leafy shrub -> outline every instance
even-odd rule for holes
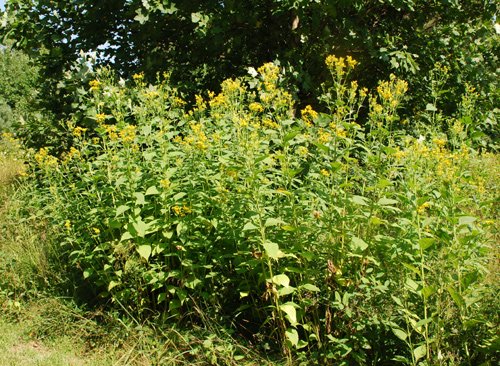
[[[144,74],[135,74],[132,81],[116,81],[107,68],[99,71],[87,87],[83,119],[77,116],[66,124],[74,146],[57,158],[45,147],[33,155],[32,165],[38,197],[49,219],[61,229],[61,251],[82,274],[82,281],[105,301],[140,319],[161,313],[165,318],[196,322],[205,318],[224,323],[268,349],[283,351],[290,361],[352,365],[385,360],[410,364],[481,362],[493,358],[489,345],[498,342],[494,330],[498,314],[489,319],[483,316],[494,288],[484,283],[489,255],[488,232],[495,217],[482,217],[479,211],[495,189],[492,182],[471,171],[473,161],[482,157],[462,143],[456,146],[443,135],[434,133],[418,139],[398,131],[398,111],[407,91],[407,83],[393,76],[371,93],[347,79],[357,63],[354,59],[329,56],[325,62],[334,80],[322,97],[331,112],[318,114],[310,105],[296,114],[291,95],[281,87],[279,68],[269,62],[258,69],[253,78],[224,80],[219,95],[209,91],[199,94],[189,112],[176,90],[168,85],[168,75],[154,86],[144,83]],[[367,99],[369,121],[366,131],[357,122],[359,109]]]

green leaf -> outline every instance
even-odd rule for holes
[[[416,361],[417,361],[423,357],[425,357],[427,353],[427,348],[425,344],[415,348],[413,351],[414,356]]]
[[[140,192],[135,192],[134,195],[136,198],[136,205],[145,205],[146,203],[144,194]]]
[[[251,222],[247,222],[244,226],[242,230],[243,231],[247,231],[256,230],[259,228]]]
[[[283,144],[284,146],[291,140],[300,133],[300,130],[293,130],[289,132],[283,137]]]
[[[291,302],[286,302],[288,303],[282,304],[279,306],[280,310],[284,312],[288,317],[288,318],[292,325],[294,325],[297,323],[296,314],[295,304]]]
[[[429,111],[433,112],[437,111],[437,109],[435,105],[434,104],[428,103],[426,106],[426,110]]]
[[[274,259],[278,259],[284,257],[284,253],[280,250],[278,244],[277,244],[273,242],[267,241],[262,244],[266,253],[268,257]]]
[[[459,217],[459,225],[468,225],[474,223],[477,219],[477,218],[470,216],[463,216]]]
[[[286,287],[282,287],[279,289],[278,290],[278,295],[281,296],[285,296],[293,293],[297,290],[294,287],[290,286]]]
[[[141,245],[136,248],[136,249],[140,256],[146,260],[147,262],[152,252],[152,249],[150,245]]]
[[[320,292],[320,290],[317,286],[310,284],[305,284],[300,286],[300,288],[302,288],[312,292]]]
[[[284,223],[281,219],[273,218],[268,218],[265,223],[265,227],[276,226]]]
[[[459,308],[465,308],[466,304],[465,301],[461,295],[451,286],[450,285],[447,289],[447,290],[452,298],[453,300]]]
[[[121,285],[121,282],[114,281],[110,281],[110,283],[108,285],[108,291],[110,291],[115,287]]]
[[[178,201],[187,195],[186,194],[185,192],[180,192],[178,193],[172,197],[174,201]]]
[[[120,205],[116,210],[115,217],[116,217],[122,214],[128,210],[130,209],[130,207],[125,205]]]
[[[141,218],[139,218],[137,222],[132,223],[133,227],[136,231],[138,236],[141,237],[145,237],[147,231],[149,227],[149,225],[144,222],[143,222]]]
[[[427,299],[433,294],[437,291],[436,287],[431,285],[432,286],[427,286],[423,288],[422,288],[421,292],[425,299]]]
[[[386,206],[390,205],[394,205],[398,203],[398,201],[393,199],[383,198],[382,198],[376,203],[379,205]]]
[[[299,340],[299,336],[297,330],[292,328],[290,328],[285,331],[285,335],[288,341],[291,345],[291,346],[296,347],[298,344]]]
[[[156,195],[160,193],[158,189],[157,190],[156,186],[152,186],[148,188],[145,193],[146,196],[151,195]]]
[[[368,244],[363,240],[360,238],[354,236],[352,237],[351,246],[352,250],[356,252],[362,252],[368,248]]]
[[[354,195],[351,199],[352,202],[358,204],[358,205],[362,205],[367,206],[369,201],[368,199],[362,196],[356,195]]]
[[[406,332],[405,333],[402,329],[396,328],[392,328],[393,333],[400,339],[404,341],[405,341],[408,336]]]
[[[286,287],[287,287],[290,285],[290,281],[289,277],[285,274],[278,274],[280,275],[275,275],[272,279],[272,283]]]
[[[418,243],[420,248],[423,250],[425,250],[430,247],[435,243],[435,239],[433,238],[421,238]]]

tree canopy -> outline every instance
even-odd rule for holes
[[[203,87],[213,89],[225,78],[241,75],[250,66],[257,66],[265,62],[278,60],[299,87],[301,100],[316,96],[324,75],[323,61],[326,54],[351,55],[361,62],[356,79],[369,86],[393,73],[409,80],[416,101],[427,94],[428,73],[438,61],[450,67],[452,81],[475,78],[474,83],[482,83],[484,88],[495,78],[497,38],[493,45],[486,40],[496,35],[491,22],[497,8],[495,1],[473,0],[465,2],[454,0],[253,0],[246,1],[226,0],[197,0],[189,1],[167,0],[110,0],[97,2],[80,0],[8,0],[0,33],[4,39],[14,39],[16,47],[35,55],[40,62],[46,77],[59,80],[62,74],[78,56],[79,51],[100,50],[100,63],[109,63],[124,76],[143,71],[151,78],[159,71],[171,71],[174,79],[188,91]]]

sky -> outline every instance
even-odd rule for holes
[[[4,7],[5,3],[5,0],[0,0],[0,9],[3,10],[4,10],[5,6]]]

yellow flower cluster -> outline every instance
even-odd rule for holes
[[[228,101],[226,97],[223,93],[219,93],[218,95],[214,97],[213,95],[213,93],[209,102],[211,108],[215,108],[223,106],[228,105]]]
[[[173,213],[177,216],[182,217],[186,216],[188,214],[192,213],[192,211],[189,207],[185,205],[181,206],[176,205],[172,207],[172,209]]]
[[[280,125],[275,121],[272,120],[268,118],[265,118],[262,122],[262,126],[265,127],[272,129],[279,129]]]
[[[165,189],[168,189],[171,185],[171,181],[167,178],[163,178],[165,179],[160,180],[160,186]]]
[[[332,138],[331,134],[322,129],[320,129],[318,133],[318,142],[322,144],[325,144],[329,142]]]
[[[391,73],[390,77],[390,81],[386,81],[380,82],[378,88],[377,86],[377,91],[381,99],[384,103],[388,102],[390,106],[394,108],[398,105],[401,100],[403,95],[408,91],[408,86],[407,82],[403,80],[397,79],[395,75]]]
[[[80,158],[81,154],[80,151],[73,147],[71,147],[69,151],[64,155],[64,162],[66,163],[76,158]]]
[[[208,143],[208,139],[206,135],[203,130],[203,123],[190,122],[190,127],[192,131],[192,135],[186,136],[182,142],[185,146],[193,147],[199,150],[205,150],[209,147]]]
[[[47,149],[45,148],[41,148],[38,153],[35,154],[35,159],[40,166],[43,167],[47,168],[56,167],[58,164],[58,159],[55,157],[49,154]]]
[[[95,116],[95,118],[96,122],[100,124],[101,123],[105,121],[106,117],[107,116],[103,113],[97,113]]]
[[[417,212],[420,216],[421,215],[425,213],[427,209],[431,207],[431,203],[427,202],[426,201],[417,208]]]
[[[109,139],[112,141],[116,140],[118,139],[118,135],[116,125],[105,125],[104,123],[103,127],[104,127]]]
[[[330,71],[338,76],[342,76],[347,72],[353,69],[358,63],[358,62],[350,56],[345,57],[337,57],[334,55],[330,55],[325,58],[325,63]]]
[[[73,129],[73,136],[80,138],[87,130],[88,129],[84,128],[78,126]]]
[[[261,76],[265,86],[267,90],[273,90],[275,87],[279,79],[279,67],[273,63],[266,63],[257,69],[258,72]],[[269,87],[270,89],[267,88]]]
[[[297,152],[299,156],[303,156],[303,157],[308,155],[309,151],[307,147],[303,146],[299,146],[297,150]]]
[[[254,102],[249,105],[250,112],[251,111],[255,113],[260,113],[264,111],[264,107],[259,103],[258,102]]]
[[[347,137],[347,131],[342,127],[332,122],[332,123],[329,124],[330,129],[334,132],[336,136],[344,138]]]
[[[173,100],[173,106],[176,107],[184,107],[182,106],[186,105],[186,103],[183,99],[179,97],[175,97]]]
[[[142,72],[138,73],[136,73],[132,76],[133,80],[137,82],[141,82],[144,78],[144,73]]]
[[[331,176],[330,175],[330,172],[329,171],[325,169],[321,169],[320,172],[321,175],[327,177]]]
[[[128,143],[133,142],[136,136],[136,126],[134,125],[128,125],[122,129],[119,133],[120,138],[121,138],[124,143]]]
[[[306,125],[310,127],[313,123],[316,118],[318,117],[318,113],[312,109],[313,108],[309,105],[308,105],[302,110],[301,111],[301,115],[303,120],[306,124]]]
[[[95,91],[99,90],[101,84],[99,80],[93,79],[95,80],[90,81],[89,83],[90,89],[91,91]]]
[[[222,93],[228,96],[238,96],[246,91],[244,87],[239,79],[225,79],[221,84]]]

